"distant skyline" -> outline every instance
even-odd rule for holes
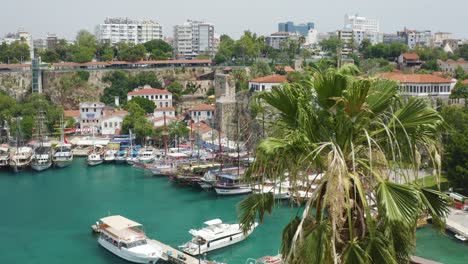
[[[292,21],[296,23],[314,22],[316,29],[320,32],[331,32],[343,27],[345,14],[357,14],[365,17],[379,19],[381,32],[386,33],[393,33],[406,27],[410,29],[452,32],[456,38],[468,38],[468,28],[464,22],[466,18],[465,14],[468,9],[468,0],[454,0],[446,4],[438,3],[437,5],[426,0],[395,0],[391,1],[379,0],[329,0],[321,2],[308,0],[293,0],[289,1],[269,0],[241,0],[233,1],[211,0],[199,0],[195,1],[183,0],[162,1],[158,0],[82,0],[78,1],[56,0],[43,0],[39,1],[25,0],[10,0],[0,4],[2,11],[0,18],[0,36],[3,37],[6,33],[15,32],[20,26],[33,35],[33,39],[44,38],[48,32],[57,34],[58,37],[72,40],[80,29],[85,29],[94,33],[94,28],[97,24],[102,23],[106,17],[126,17],[140,20],[149,19],[162,23],[164,35],[171,38],[173,25],[184,23],[186,19],[197,20],[202,20],[213,23],[217,34],[227,34],[235,38],[241,36],[244,30],[249,30],[261,35],[267,35],[277,31],[278,22]]]

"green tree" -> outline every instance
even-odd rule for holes
[[[393,175],[410,164],[414,171],[419,171],[421,151],[427,150],[427,155],[438,161],[439,151],[440,128],[444,122],[441,116],[421,99],[412,98],[407,101],[400,97],[395,83],[376,79],[356,78],[349,74],[357,72],[353,66],[346,65],[340,69],[330,69],[313,73],[312,81],[307,84],[289,84],[273,88],[271,93],[264,93],[259,95],[266,105],[272,107],[277,113],[268,138],[262,140],[257,148],[255,162],[249,168],[247,176],[271,181],[277,186],[285,180],[285,172],[291,185],[291,193],[295,194],[301,184],[308,192],[303,213],[295,217],[283,230],[281,252],[287,263],[407,263],[415,248],[415,229],[418,216],[423,213],[431,214],[434,224],[442,229],[442,223],[448,210],[445,196],[439,192],[421,187],[405,174],[393,179]],[[250,195],[239,204],[239,221],[245,233],[259,216],[261,223],[266,213],[271,213],[274,207],[274,198],[272,193]],[[308,177],[311,172],[322,173],[321,179]],[[435,162],[434,167],[440,172],[439,164]]]
[[[55,52],[59,55],[60,61],[72,61],[72,60],[73,50],[72,52],[73,46],[69,44],[68,44],[67,40],[63,39],[59,39],[55,48]]]
[[[464,99],[465,103],[465,106],[468,106],[468,85],[463,83],[460,81],[459,80],[453,89],[450,96],[451,99]]]
[[[253,63],[250,69],[250,73],[253,78],[261,77],[270,75],[272,74],[272,70],[270,66],[266,62],[262,61],[257,61]]]
[[[113,47],[110,44],[106,43],[98,43],[96,50],[96,58],[100,61],[111,61],[113,60],[115,56]]]
[[[72,57],[73,62],[81,63],[90,62],[94,58],[95,52],[93,49],[85,46],[81,46],[77,45],[75,46],[74,46],[72,50],[73,50]]]
[[[190,130],[187,126],[183,121],[175,121],[177,122],[172,122],[167,126],[168,134],[169,132],[169,137],[172,138],[178,137],[180,139],[184,138],[188,138]]]
[[[76,45],[90,48],[95,50],[97,46],[97,41],[95,35],[88,31],[84,30],[80,30],[77,34],[76,39]]]
[[[153,113],[155,108],[156,108],[155,103],[151,100],[141,97],[135,97],[133,98],[132,98],[131,102],[137,103],[145,112],[146,114],[151,113]]]
[[[153,125],[145,117],[145,110],[135,101],[132,100],[126,104],[126,108],[129,113],[124,119],[122,123],[122,132],[127,135],[131,129],[136,136],[139,141],[144,143],[147,137],[153,136],[155,132]]]
[[[221,35],[220,40],[220,42],[217,54],[215,55],[214,62],[218,64],[225,63],[225,62],[229,63],[232,61],[234,54],[235,45],[235,41],[227,35]]]
[[[59,55],[56,51],[52,50],[42,50],[38,52],[40,57],[43,62],[51,63],[55,63],[60,61],[60,59]]]
[[[463,68],[459,65],[457,65],[457,66],[454,73],[456,79],[464,80],[465,76],[465,72]]]
[[[182,85],[178,82],[175,81],[171,83],[165,88],[172,93],[172,97],[173,99],[176,103],[179,102],[179,101],[181,97],[184,93],[184,89]]]
[[[155,60],[166,60],[171,58],[173,53],[173,48],[166,42],[162,40],[152,40],[145,43],[144,42],[144,46],[147,52],[151,54],[151,58]]]
[[[460,45],[458,49],[455,52],[456,56],[458,57],[465,58],[463,59],[468,60],[468,44],[462,44],[464,45]]]
[[[343,46],[343,42],[339,39],[335,37],[331,37],[333,38],[326,39],[321,41],[319,44],[323,51],[327,52],[330,54],[336,54],[338,48],[342,48]]]
[[[142,60],[147,57],[146,56],[146,51],[145,47],[141,44],[133,45],[134,44],[120,43],[116,45],[117,53],[117,57],[119,60],[128,61],[137,61]]]
[[[448,106],[444,106],[441,113],[450,127],[449,133],[447,133],[445,137],[444,147],[445,153],[443,163],[444,170],[447,172],[447,176],[453,187],[464,187],[468,186],[468,107]]]

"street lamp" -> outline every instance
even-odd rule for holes
[[[198,235],[196,239],[198,246],[198,254],[199,264],[201,264],[201,243],[205,240],[201,237],[199,236]]]

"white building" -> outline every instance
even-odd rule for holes
[[[145,86],[137,88],[127,94],[127,101],[133,100],[131,99],[135,97],[140,97],[148,99],[154,102],[157,108],[158,107],[172,107],[172,93],[166,90],[162,89],[155,89],[148,85],[145,85]]]
[[[156,129],[157,128],[164,127],[164,116],[162,117],[152,117],[150,120],[150,121]],[[166,126],[173,122],[178,122],[176,121],[180,120],[175,117],[166,116],[165,120]]]
[[[142,44],[151,40],[159,39],[163,39],[162,26],[157,22],[150,20],[141,21],[125,18],[106,18],[103,24],[96,25],[96,31],[95,33],[98,40],[102,42],[106,42],[112,44],[116,44],[122,42],[137,44]]]
[[[200,21],[193,21],[189,20],[181,25],[174,26],[174,48],[176,53],[179,58],[191,59],[199,55],[203,55],[214,56],[216,48],[216,43],[214,35],[214,27],[212,24]]]
[[[319,41],[319,34],[317,30],[315,29],[310,29],[308,32],[307,36],[305,40],[306,40],[305,45],[316,45]]]
[[[287,76],[281,75],[272,75],[270,76],[261,77],[250,80],[249,81],[249,89],[254,92],[267,91],[271,91],[273,86],[278,86],[284,84],[282,83],[287,83]]]
[[[439,60],[437,61],[439,68],[443,71],[451,73],[455,73],[456,68],[459,66],[466,72],[468,72],[468,61],[466,61],[462,58],[461,58],[457,60],[447,59],[449,60],[445,61]]]
[[[215,111],[216,107],[212,105],[204,104],[201,104],[193,106],[187,110],[187,112],[193,120],[197,122],[204,121],[208,123],[214,123],[215,115]]]
[[[444,40],[448,40],[453,39],[453,34],[449,32],[438,32],[434,33],[432,44],[435,47],[443,47]]]
[[[421,30],[423,31],[415,30],[409,30],[405,28],[403,31],[397,32],[398,35],[404,38],[409,49],[413,49],[417,46],[430,46],[432,42],[432,34],[430,30]]]
[[[360,17],[356,15],[345,15],[344,22],[346,28],[349,25],[352,30],[368,32],[376,32],[376,33],[380,32],[380,28],[379,21],[376,19],[371,19],[363,17]]]
[[[167,118],[168,117],[175,117],[175,108],[173,107],[158,107],[156,108],[155,108],[153,113],[153,117],[158,118],[160,117],[164,117],[165,114]]]
[[[437,76],[429,74],[409,74],[393,73],[383,74],[383,78],[399,82],[400,90],[401,94],[410,96],[427,97],[433,97],[448,98],[452,90],[455,85],[456,81],[447,79]]]
[[[79,104],[80,118],[79,116],[80,123],[80,127],[82,131],[88,131],[92,132],[94,130],[95,133],[98,134],[101,132],[101,121],[104,115],[105,104],[100,102],[84,102]]]
[[[19,28],[17,32],[8,34],[3,38],[0,40],[0,44],[3,43],[10,45],[14,42],[17,41],[26,43],[29,47],[30,57],[31,59],[34,58],[34,43],[31,35],[22,28]]]
[[[277,33],[273,33],[265,38],[265,43],[271,47],[275,49],[283,49],[282,43],[288,40],[298,40],[302,37],[299,33],[281,32],[275,32]]]
[[[104,135],[112,135],[119,134],[122,128],[122,124],[123,120],[128,114],[128,112],[124,110],[104,110],[104,115],[101,120],[101,134]]]

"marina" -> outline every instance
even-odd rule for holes
[[[235,223],[237,219],[236,205],[246,196],[218,196],[212,191],[206,192],[173,184],[167,177],[154,177],[150,171],[123,165],[104,164],[96,167],[88,167],[84,158],[75,158],[69,167],[58,170],[54,169],[38,172],[27,171],[16,174],[8,170],[2,170],[0,180],[0,198],[4,203],[4,214],[0,220],[0,235],[16,239],[0,241],[0,247],[12,249],[2,253],[3,263],[24,263],[34,259],[36,263],[61,264],[66,260],[67,263],[89,263],[94,264],[115,263],[120,264],[129,263],[109,252],[97,244],[97,237],[90,234],[89,226],[104,216],[120,214],[144,224],[143,230],[150,239],[156,239],[174,250],[192,238],[187,231],[199,226],[208,219],[220,218],[229,223]],[[272,216],[266,217],[264,223],[258,226],[249,238],[242,242],[204,255],[202,259],[213,260],[229,263],[244,263],[248,259],[277,254],[280,245],[282,228],[292,217],[301,212],[301,208],[277,204]],[[428,226],[417,230],[417,256],[448,264],[466,264],[463,254],[456,254],[467,250],[465,245],[450,235],[440,235]]]

